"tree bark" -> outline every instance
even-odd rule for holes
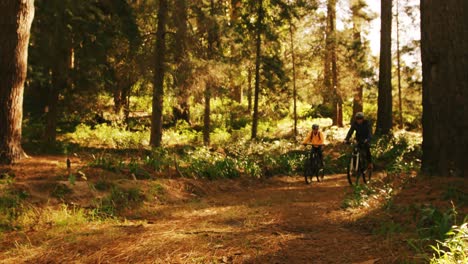
[[[210,106],[211,98],[212,85],[211,83],[207,83],[205,87],[204,96],[204,118],[203,137],[203,141],[205,146],[209,146],[210,144],[210,140],[211,120],[211,104]]]
[[[164,90],[164,85],[165,67],[164,67],[166,47],[165,40],[165,29],[168,9],[167,0],[159,0],[158,19],[155,50],[155,61],[153,89],[153,99],[152,106],[153,110],[152,115],[151,129],[150,144],[153,147],[160,147],[162,143],[163,108]]]
[[[296,76],[296,68],[295,53],[294,38],[293,25],[291,20],[289,29],[290,33],[290,42],[291,52],[292,64],[292,68],[293,78],[292,76],[293,84],[293,113],[294,125],[293,130],[295,138],[297,135],[297,106],[297,97]]]
[[[332,95],[333,88],[331,78],[332,80],[331,73],[331,56],[333,37],[332,27],[330,18],[332,17],[332,9],[331,4],[332,6],[331,0],[328,0],[327,5],[327,19],[325,33],[325,41],[324,64],[324,90],[322,91],[323,103],[325,105],[331,109],[333,104]]]
[[[362,22],[363,19],[360,17],[360,13],[364,5],[360,2],[363,0],[353,0],[351,8],[352,9],[353,33],[354,50],[353,55],[353,64],[356,78],[354,83],[355,85],[354,89],[353,102],[353,113],[350,119],[350,123],[352,123],[356,114],[359,112],[363,112],[363,78],[362,73],[365,61],[364,58],[363,44],[361,40]]]
[[[377,134],[390,134],[392,129],[392,95],[391,72],[391,42],[392,20],[392,0],[381,0],[381,40],[379,76],[379,85],[377,123]]]
[[[461,176],[468,177],[468,83],[468,76],[465,72],[468,68],[468,1],[462,0],[449,0],[445,1],[431,0],[422,0],[421,5],[421,40],[423,71],[423,148],[422,169],[428,174],[440,176]]]
[[[400,30],[399,9],[399,1],[401,0],[396,0],[396,33],[397,41],[396,39],[397,49],[397,68],[398,90],[398,99],[399,121],[399,129],[403,129],[404,126],[403,121],[402,97],[401,75],[401,61],[400,40]]]
[[[26,78],[27,70],[28,47],[31,27],[34,15],[34,0],[8,0],[0,2],[0,104],[0,163],[5,164],[10,164],[15,162],[26,156],[21,145],[23,105],[24,82]]]
[[[187,51],[187,23],[188,19],[187,2],[186,0],[175,0],[175,8],[176,12],[173,13],[175,27],[176,25],[174,56],[175,69],[174,80],[174,85],[178,102],[178,105],[174,106],[173,105],[174,121],[183,120],[190,124],[189,88],[188,80],[190,72],[190,68]]]
[[[261,42],[262,27],[264,11],[263,10],[263,0],[258,0],[258,9],[257,11],[258,17],[256,29],[256,57],[255,80],[254,101],[253,118],[252,129],[252,133],[251,138],[256,140],[257,136],[257,132],[259,119],[259,102],[260,82],[260,78],[261,56]]]
[[[252,67],[249,66],[248,69],[248,88],[247,92],[248,106],[248,111],[249,115],[251,114],[252,110],[252,76]]]
[[[326,97],[325,102],[330,106],[333,124],[334,125],[341,127],[343,126],[342,101],[339,91],[337,56],[336,24],[336,0],[328,0],[327,5],[327,31],[326,35],[325,68],[324,75],[325,73],[325,86],[328,91],[326,94]]]

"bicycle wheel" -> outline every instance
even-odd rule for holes
[[[357,179],[358,181],[356,174],[357,176],[356,169],[357,171],[356,166],[357,168],[356,164],[355,157],[351,157],[349,163],[348,162],[347,174],[347,178],[350,185],[357,184]]]
[[[312,169],[312,165],[310,161],[310,159],[307,159],[304,164],[304,176],[306,184],[308,184],[312,183],[313,172]]]
[[[370,183],[371,177],[372,176],[372,172],[373,172],[371,168],[367,167],[367,163],[366,162],[366,167],[362,174],[364,183]]]
[[[317,180],[320,182],[324,180],[324,169],[322,166],[318,171],[317,176]]]

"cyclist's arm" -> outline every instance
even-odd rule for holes
[[[302,143],[304,145],[309,144],[311,140],[312,136],[312,132],[309,132],[308,134]]]
[[[320,130],[319,133],[319,140],[315,146],[323,146],[324,144],[324,139],[325,141],[324,135]]]
[[[351,126],[351,127],[348,132],[346,136],[345,141],[349,141],[351,137],[355,130],[355,127],[353,123]]]

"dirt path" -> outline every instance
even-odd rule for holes
[[[381,243],[382,239],[372,235],[371,229],[363,225],[356,224],[356,220],[371,212],[367,210],[343,210],[341,207],[345,194],[349,189],[345,175],[327,176],[324,182],[305,185],[302,177],[277,177],[256,184],[237,182],[231,186],[225,183],[214,192],[182,203],[148,206],[152,209],[141,215],[135,215],[135,219],[122,222],[91,223],[74,227],[67,226],[52,232],[41,233],[33,231],[18,232],[5,237],[5,241],[0,249],[0,262],[5,263],[183,263],[391,263],[399,261],[394,244]]]

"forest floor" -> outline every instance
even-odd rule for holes
[[[145,201],[139,207],[122,213],[125,217],[79,221],[81,215],[71,208],[75,205],[86,208],[95,196],[104,195],[87,184],[94,180],[92,171],[88,171],[86,180],[78,179],[73,187],[73,192],[68,198],[68,207],[62,210],[62,222],[56,220],[61,208],[61,201],[49,198],[58,181],[69,185],[57,175],[64,173],[63,156],[41,156],[28,159],[13,167],[0,167],[15,175],[14,188],[29,192],[28,203],[42,208],[53,207],[59,211],[50,211],[47,220],[37,214],[28,221],[36,221],[29,228],[0,232],[0,263],[363,263],[414,263],[423,262],[408,245],[407,241],[414,233],[414,205],[437,204],[450,208],[450,201],[441,199],[449,186],[468,186],[467,179],[449,178],[425,178],[414,175],[388,175],[377,172],[374,182],[390,182],[393,187],[392,210],[382,209],[390,200],[382,198],[389,193],[389,188],[377,187],[364,206],[353,208],[343,208],[343,201],[349,196],[352,189],[349,185],[344,174],[326,175],[324,182],[306,185],[301,176],[282,176],[258,180],[246,179],[210,181],[178,178],[156,180],[160,190],[153,201]],[[155,181],[137,181],[130,179],[119,179],[121,184],[148,188]],[[468,212],[466,203],[458,208],[460,215]],[[96,175],[105,172],[94,171]],[[74,160],[75,164],[82,161]]]

